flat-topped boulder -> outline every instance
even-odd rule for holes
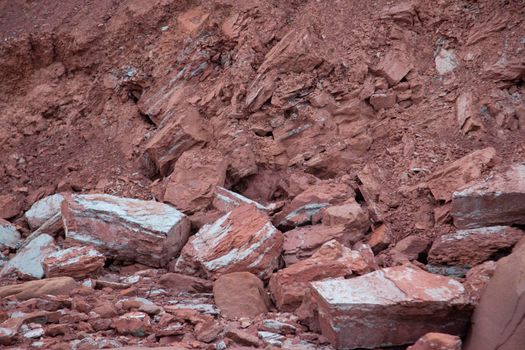
[[[409,265],[405,265],[379,270],[353,279],[331,279],[311,283],[312,298],[318,309],[319,321],[322,333],[337,349],[374,348],[401,345],[413,343],[420,337],[429,332],[442,332],[454,335],[464,335],[467,329],[471,313],[471,307],[468,303],[463,285],[452,278],[431,274]]]
[[[62,207],[62,212],[67,240],[94,246],[101,252],[115,259],[136,261],[149,266],[157,267],[164,266],[172,258],[178,254],[187,240],[190,232],[190,223],[185,215],[172,206],[154,201],[147,201],[101,194],[92,194],[88,195],[66,195]]]

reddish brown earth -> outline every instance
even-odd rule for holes
[[[284,234],[284,252],[280,243],[272,246],[271,266],[282,270],[288,253],[305,261],[326,242],[335,239],[358,254],[370,253],[358,243],[369,243],[375,255],[374,270],[410,262],[429,271],[449,274],[461,281],[471,266],[455,265],[445,255],[443,266],[427,266],[427,254],[435,238],[456,233],[451,214],[454,190],[525,161],[525,6],[522,0],[428,1],[215,0],[211,1],[139,0],[0,0],[0,218],[13,222],[24,240],[33,232],[23,214],[39,199],[58,192],[99,193],[170,203],[190,217],[192,235],[204,224],[212,224],[233,208],[231,201],[218,204],[217,185],[265,205],[257,219]],[[289,349],[331,346],[315,325],[300,314],[282,313],[272,303],[268,314],[233,320],[174,306],[186,302],[214,308],[212,286],[215,274],[177,270],[177,256],[163,266],[108,256],[102,269],[91,266],[94,287],[73,288],[70,280],[65,280],[69,296],[37,297],[22,304],[13,295],[3,300],[0,321],[16,323],[10,311],[48,312],[44,335],[30,339],[23,336],[0,343],[13,348],[86,349],[133,345],[218,349],[217,344],[266,347],[269,343],[261,332],[281,333]],[[247,255],[253,239],[243,225],[216,247],[202,254],[210,261],[242,243]],[[251,272],[261,277],[268,293],[267,271],[234,264],[216,271]],[[519,236],[510,243],[486,248],[494,261],[510,253]],[[74,245],[60,227],[50,232],[61,249]],[[136,302],[123,305],[120,299],[134,296],[146,298],[163,310]],[[267,319],[293,324],[294,332],[283,326],[276,331],[263,322]],[[297,230],[312,233],[305,246],[299,246]],[[334,275],[311,272],[312,276],[355,277],[351,270]],[[0,287],[22,282],[11,276],[2,276]],[[18,250],[6,245],[0,257],[13,258]],[[515,220],[498,224],[514,225],[521,235],[523,214]],[[171,291],[191,293],[170,305]],[[124,279],[142,269],[140,282],[132,284]],[[39,329],[37,321],[27,318],[24,327]],[[188,255],[197,248],[183,250],[185,260],[198,259]],[[518,186],[510,204],[525,192]],[[423,350],[431,337],[413,346]],[[99,309],[100,319],[89,314],[93,308]],[[246,261],[267,261],[251,255]],[[67,316],[55,314],[62,309],[68,310]],[[167,272],[185,274],[167,278]],[[304,206],[323,204],[315,210]],[[56,272],[68,276],[59,265]],[[455,337],[450,349],[458,347]]]

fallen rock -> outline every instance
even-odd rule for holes
[[[218,338],[218,336],[223,332],[223,327],[218,323],[213,320],[209,320],[211,321],[198,323],[194,329],[195,334],[195,338],[200,341],[206,343],[210,343]]]
[[[474,305],[478,304],[479,301],[489,281],[492,277],[496,268],[496,262],[492,261],[487,261],[470,269],[466,274],[466,278],[463,284],[468,294],[471,303]]]
[[[280,348],[283,346],[283,342],[287,339],[285,337],[277,333],[270,332],[264,331],[258,331],[258,336],[264,343],[268,345],[273,346]]]
[[[382,109],[387,109],[393,107],[396,103],[396,95],[393,93],[375,93],[370,96],[370,103],[376,111],[378,111]]]
[[[391,249],[390,254],[395,260],[399,262],[416,260],[424,254],[428,253],[428,251],[432,243],[430,239],[421,236],[411,235],[397,242],[395,246]]]
[[[524,232],[519,229],[507,226],[494,226],[481,228],[465,230],[460,230],[452,234],[448,234],[440,236],[434,241],[428,255],[428,262],[435,264],[474,266],[491,259],[497,259],[500,255],[511,251],[511,249],[520,239],[524,237]]]
[[[448,202],[452,199],[452,194],[457,190],[473,180],[479,179],[482,175],[483,171],[493,166],[496,155],[496,150],[492,147],[487,148],[475,151],[455,161],[443,168],[436,171],[428,182],[428,186],[436,200],[442,200]]]
[[[227,331],[225,335],[227,337],[234,341],[236,343],[240,345],[242,345],[254,347],[258,347],[259,345],[259,340],[257,336],[249,333],[248,332],[237,329],[232,329],[228,331]]]
[[[284,335],[294,334],[297,332],[297,328],[293,325],[275,320],[271,319],[265,319],[267,320],[263,320],[260,329],[261,330],[278,333]]]
[[[171,290],[176,293],[186,292],[187,293],[208,293],[212,291],[213,285],[211,281],[206,280],[191,276],[175,273],[166,273],[161,276],[159,280],[160,285]]]
[[[54,278],[49,278],[41,280],[25,282],[25,283],[0,287],[0,297],[4,298],[8,296],[14,296],[21,301],[36,298],[40,298],[46,295],[69,295],[73,289],[79,286],[72,277],[56,277]]]
[[[382,224],[382,225],[372,231],[368,244],[371,248],[374,253],[377,253],[387,248],[392,242],[393,237],[390,228],[386,224]]]
[[[458,192],[454,192],[453,196],[451,213],[453,217],[455,226],[462,229],[499,225],[525,224],[525,164],[515,164],[509,170],[504,173],[496,173],[484,180],[471,183]]]
[[[136,309],[138,311],[146,313],[150,315],[154,315],[159,314],[162,310],[162,308],[148,299],[139,297],[132,297],[130,298],[122,299],[118,301],[115,305],[117,309],[128,311]]]
[[[327,226],[344,225],[345,229],[348,233],[348,235],[353,235],[353,241],[361,241],[370,226],[369,217],[367,211],[362,208],[353,198],[352,200],[340,205],[327,207],[323,212],[322,223]]]
[[[439,75],[445,75],[453,72],[459,65],[457,58],[455,54],[454,50],[448,50],[441,47],[438,53],[435,58],[435,66],[437,71]]]
[[[11,195],[0,195],[0,219],[9,219],[14,217],[18,215],[22,209],[22,203],[15,195]]]
[[[475,310],[472,320],[472,326],[464,347],[465,350],[510,350],[521,349],[525,343],[525,324],[524,320],[525,310],[525,245],[520,245],[512,254],[498,261],[493,276],[488,283]]]
[[[0,249],[10,248],[11,249],[15,249],[21,241],[21,237],[20,234],[14,225],[7,221],[0,218]]]
[[[428,333],[422,337],[413,345],[407,348],[407,350],[437,350],[435,349],[444,350],[461,350],[461,346],[462,344],[461,339],[457,336],[441,333]]]
[[[152,330],[150,317],[146,313],[140,312],[131,312],[123,315],[114,320],[112,326],[119,334],[128,335],[132,335],[136,337],[143,337],[149,334]]]
[[[228,274],[222,275],[214,282],[213,291],[215,302],[220,311],[222,316],[229,318],[238,318],[245,317],[252,318],[264,313],[268,312],[269,301],[264,288],[263,282],[256,276],[248,272],[236,272]]]
[[[220,152],[208,149],[194,149],[184,153],[176,162],[174,171],[166,180],[166,189],[162,200],[172,204],[185,213],[190,214],[207,208],[212,202],[214,195],[217,186],[224,186],[226,176],[227,162]]]
[[[164,265],[179,252],[188,239],[190,228],[190,223],[186,216],[171,206],[153,201],[146,201],[100,194],[102,195],[68,195],[62,205],[62,210],[67,239],[73,241],[96,246],[101,251],[116,259],[136,261],[151,266],[158,267]]]
[[[64,198],[62,194],[55,194],[41,199],[33,204],[29,210],[25,212],[24,216],[26,219],[31,229],[34,230],[40,227],[47,221],[60,212],[62,201],[63,203]]]
[[[393,86],[399,83],[408,73],[413,67],[411,60],[405,52],[401,50],[393,49],[388,52],[380,63],[376,71],[376,74],[385,78],[386,78],[390,86]]]
[[[9,275],[14,274],[23,278],[39,279],[44,277],[43,260],[50,254],[58,250],[54,243],[54,238],[46,234],[42,234],[33,240],[24,247],[20,249],[17,253],[1,270],[0,275]]]
[[[202,227],[194,237],[193,235],[183,249],[175,267],[176,272],[202,277],[215,278],[222,274],[243,271],[250,272],[266,280],[277,267],[283,243],[283,235],[271,223],[265,214],[252,205],[242,205],[222,217],[213,224]]]
[[[461,131],[465,134],[469,132],[474,131],[481,129],[483,125],[480,119],[476,109],[473,93],[469,92],[460,94],[456,101],[456,115],[457,121]]]
[[[213,200],[213,206],[221,212],[226,213],[230,211],[243,204],[249,204],[254,205],[260,210],[266,211],[268,208],[250,199],[232,191],[230,191],[222,187],[218,186],[215,191],[215,196]]]
[[[413,267],[405,265],[381,270],[351,279],[335,279],[313,282],[311,284],[314,299],[317,305],[322,334],[337,348],[356,349],[401,345],[415,342],[418,338],[431,331],[443,332],[458,335],[465,335],[471,314],[471,308],[467,300],[463,286],[453,279],[428,273]]]
[[[67,249],[57,251],[50,254],[43,260],[43,265],[46,277],[51,277],[68,276],[76,278],[82,278],[96,273],[104,266],[105,260],[105,256],[92,247],[72,247]]]
[[[298,262],[273,274],[270,280],[269,287],[274,301],[279,310],[292,312],[300,306],[309,282],[328,278],[347,277],[357,274],[362,274],[373,270],[375,266],[370,266],[368,262],[362,257],[360,253],[345,247],[336,241],[333,240],[326,243],[309,258]]]

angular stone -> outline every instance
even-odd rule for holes
[[[370,238],[368,243],[372,250],[376,253],[387,248],[392,242],[392,234],[390,229],[385,223],[380,226],[372,231]]]
[[[362,257],[360,253],[343,246],[334,239],[326,243],[309,258],[296,263],[273,274],[270,280],[269,286],[273,299],[279,310],[292,312],[300,306],[309,282],[315,281],[328,278],[347,277],[356,274],[361,274],[372,271],[374,267],[369,265],[367,261]]]
[[[462,346],[461,339],[457,336],[441,333],[428,333],[420,338],[414,345],[407,348],[407,350],[433,350],[437,349],[442,350],[461,350]]]
[[[369,217],[367,211],[362,208],[353,198],[343,204],[335,206],[328,206],[323,212],[322,223],[328,226],[343,225],[348,232],[356,236],[356,240],[360,240],[368,230],[370,226]]]
[[[432,242],[428,238],[412,235],[405,238],[401,240],[391,249],[390,254],[396,261],[407,261],[416,260],[423,254],[427,253],[430,246]]]
[[[23,248],[19,250],[15,256],[2,268],[0,275],[8,275],[15,274],[18,276],[25,278],[34,278],[39,279],[44,277],[43,260],[50,254],[58,250],[54,243],[54,238],[46,234],[42,234],[33,240]]]
[[[445,75],[450,73],[454,71],[459,65],[458,61],[455,54],[454,50],[449,50],[441,48],[435,58],[435,65],[437,72],[441,75]]]
[[[223,327],[218,323],[212,320],[211,321],[198,323],[194,328],[195,338],[201,342],[210,343],[216,339],[223,330]]]
[[[97,272],[104,266],[105,260],[105,256],[92,247],[86,247],[73,247],[66,249],[57,251],[50,254],[44,259],[43,264],[46,277],[51,277],[68,276],[76,278],[80,278],[88,276]]]
[[[250,199],[232,191],[230,191],[222,187],[218,186],[215,191],[215,195],[213,201],[213,206],[221,212],[226,213],[230,211],[243,204],[249,204],[254,205],[260,210],[266,211],[268,208]]]
[[[266,214],[251,205],[242,205],[222,217],[211,225],[206,225],[201,228],[196,235],[191,237],[187,244],[185,245],[175,266],[176,272],[197,276],[204,276],[210,278],[215,278],[222,274],[244,271],[250,272],[265,280],[277,267],[283,243],[283,235],[271,223]]]
[[[468,294],[470,302],[474,305],[478,304],[479,301],[489,281],[492,277],[496,268],[496,262],[492,261],[487,261],[482,264],[476,266],[472,268],[467,272],[465,281],[463,284]]]
[[[74,288],[79,287],[76,281],[69,277],[57,277],[55,278],[49,278],[41,280],[31,281],[20,284],[0,287],[0,297],[4,298],[8,296],[15,296],[19,301],[42,297],[46,295],[69,295]]]
[[[436,200],[442,200],[449,202],[452,198],[452,194],[457,190],[473,180],[479,179],[482,175],[483,171],[493,166],[496,155],[496,151],[493,147],[490,147],[475,151],[455,161],[443,168],[436,171],[428,182],[428,186]]]
[[[123,315],[114,320],[112,326],[119,334],[128,335],[132,335],[136,337],[143,337],[149,334],[152,330],[151,322],[150,318],[146,313],[140,312],[131,312]]]
[[[7,221],[0,218],[0,249],[8,248],[13,249],[17,248],[17,245],[21,243],[21,238],[20,234],[14,225]]]
[[[33,204],[29,210],[25,212],[24,216],[33,231],[41,226],[47,221],[60,212],[61,205],[64,199],[63,194],[55,194],[41,199]]]
[[[467,92],[460,94],[456,101],[456,115],[457,121],[461,131],[465,134],[469,132],[479,130],[483,126],[480,119],[476,108],[473,94],[470,92]]]
[[[525,245],[521,245],[510,255],[501,259],[497,262],[495,271],[486,288],[475,310],[472,320],[472,326],[464,348],[466,350],[511,350],[522,349],[525,342],[525,258]]]
[[[497,259],[502,254],[509,252],[514,245],[523,237],[525,232],[519,229],[507,226],[494,226],[481,228],[455,231],[456,233],[439,236],[433,243],[428,255],[428,262],[436,264],[474,266],[490,259]]]
[[[212,203],[216,187],[223,186],[226,177],[227,163],[223,156],[217,151],[206,149],[196,149],[185,152],[176,162],[174,171],[168,178],[163,200],[174,205],[180,210],[186,213],[190,214],[206,208]]]
[[[275,320],[271,319],[265,319],[267,320],[263,320],[260,329],[266,331],[278,333],[283,335],[294,334],[297,332],[297,328],[293,325]]]
[[[217,306],[220,310],[223,317],[232,318],[239,318],[243,317],[252,318],[264,313],[268,312],[269,301],[264,288],[263,282],[256,276],[247,272],[236,272],[220,276],[214,283],[213,291],[215,302]]]
[[[158,267],[164,265],[179,252],[188,239],[190,228],[190,223],[186,216],[172,206],[152,201],[146,201],[100,194],[102,195],[68,195],[62,205],[62,209],[67,239],[85,244],[96,246],[98,250],[116,259],[136,261],[151,266]]]
[[[118,301],[115,305],[116,309],[121,309],[127,311],[135,309],[140,312],[144,312],[151,315],[159,314],[162,310],[162,308],[148,299],[139,297],[132,297],[130,298],[122,299]]]
[[[393,49],[387,53],[383,59],[380,63],[376,71],[379,76],[386,78],[390,86],[393,86],[399,83],[408,73],[412,69],[413,65],[410,59],[404,51],[398,50]]]
[[[228,331],[227,331],[225,335],[227,337],[234,341],[236,343],[241,345],[257,347],[259,346],[259,340],[257,336],[249,333],[248,332],[237,329],[232,329]]]
[[[204,126],[203,121],[197,110],[187,110],[179,116],[172,118],[162,126],[162,127],[148,142],[145,147],[145,151],[156,166],[162,176],[167,176],[171,173],[174,164],[184,152],[195,146],[205,143],[209,139],[209,135]]]
[[[176,273],[166,273],[161,276],[159,282],[163,287],[168,288],[175,293],[179,293],[183,292],[188,293],[208,293],[212,291],[213,286],[211,281],[206,280],[195,277]]]
[[[8,219],[14,217],[18,215],[22,209],[22,202],[14,195],[0,195],[0,219]]]
[[[396,103],[396,95],[393,93],[375,93],[370,96],[370,103],[376,111],[378,111],[382,109],[387,109],[393,107]]]
[[[259,331],[258,334],[259,338],[266,344],[270,346],[274,346],[280,348],[283,346],[283,342],[287,339],[285,337],[277,333],[270,332],[264,331]]]
[[[428,273],[410,266],[398,266],[377,271],[355,278],[344,280],[326,280],[311,283],[313,296],[318,308],[320,326],[323,334],[337,348],[353,349],[358,348],[371,348],[401,345],[415,342],[418,338],[431,331],[436,331],[459,335],[465,335],[471,313],[471,308],[467,301],[463,286],[453,279]]]
[[[472,183],[468,185],[463,189],[453,194],[451,214],[454,220],[454,225],[459,228],[472,228],[499,225],[525,224],[525,164],[515,164],[509,170],[504,173],[496,173],[484,180]]]

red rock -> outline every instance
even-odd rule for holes
[[[198,323],[194,330],[196,339],[202,342],[210,343],[216,339],[223,330],[222,326],[218,323],[214,321],[204,322]]]
[[[184,248],[175,266],[176,271],[185,274],[215,278],[222,274],[241,271],[247,271],[255,274],[264,279],[268,278],[273,271],[277,268],[279,256],[282,250],[283,236],[271,223],[266,215],[254,206],[248,205],[242,205],[222,217],[212,225],[207,225],[200,229],[198,233],[190,239]]]
[[[21,319],[12,318],[0,324],[0,345],[8,346],[14,344],[18,340],[19,336],[19,329],[23,322]]]
[[[454,193],[452,203],[451,213],[454,219],[454,225],[459,228],[472,228],[499,225],[525,224],[525,164],[515,164],[507,172],[494,174],[484,180],[471,183],[461,190]]]
[[[238,318],[245,317],[252,318],[264,313],[268,312],[269,301],[264,288],[263,282],[253,274],[246,272],[236,272],[223,275],[214,282],[213,292],[216,305],[220,309],[222,317],[233,318]]]
[[[393,86],[399,83],[408,73],[413,67],[412,63],[410,59],[404,51],[393,49],[388,52],[380,63],[377,69],[376,73],[380,76],[386,78],[390,86]]]
[[[171,173],[174,164],[184,152],[195,146],[203,144],[209,139],[209,135],[205,128],[202,118],[196,110],[187,110],[180,115],[170,118],[162,127],[148,142],[145,147],[145,151],[154,163],[162,176],[167,176]]]
[[[22,202],[14,195],[0,195],[0,219],[8,219],[14,217],[18,215],[22,209]]]
[[[117,316],[117,312],[113,304],[113,303],[106,301],[100,301],[95,307],[92,311],[96,313],[101,319],[110,318]]]
[[[428,333],[422,337],[413,345],[407,348],[407,350],[433,350],[437,349],[442,350],[461,350],[461,346],[462,344],[461,339],[457,336],[441,333]]]
[[[166,273],[161,276],[159,282],[163,287],[168,288],[172,291],[176,293],[184,292],[193,293],[207,293],[212,291],[213,285],[210,281],[191,276],[175,273]]]
[[[391,249],[390,254],[395,260],[400,261],[407,261],[416,260],[423,254],[427,253],[430,246],[432,242],[427,238],[413,235],[405,238],[401,240]]]
[[[150,317],[146,313],[138,312],[131,312],[123,315],[114,320],[112,325],[118,333],[125,335],[132,335],[136,337],[143,337],[147,335],[152,331],[151,326]]]
[[[132,297],[130,298],[122,299],[118,301],[115,305],[116,309],[121,309],[127,311],[136,309],[137,310],[152,315],[159,314],[162,310],[162,308],[148,299],[139,297]]]
[[[231,339],[236,343],[242,345],[257,347],[259,346],[259,340],[257,336],[249,333],[248,332],[237,329],[232,329],[228,331],[227,331],[225,335],[227,337]]]
[[[393,93],[375,93],[370,96],[370,103],[376,111],[378,111],[382,109],[387,109],[393,107],[396,103],[396,95]]]
[[[371,218],[375,221],[383,221],[380,206],[381,196],[384,196],[385,190],[384,192],[383,185],[386,180],[384,172],[380,167],[373,163],[368,163],[365,167],[358,172],[359,190],[366,202],[367,203]]]
[[[323,212],[322,223],[327,226],[344,225],[345,228],[351,235],[356,237],[355,240],[360,240],[369,229],[370,225],[368,214],[354,199],[340,205],[327,207]]]
[[[14,296],[19,300],[27,300],[33,298],[38,298],[47,295],[69,295],[78,285],[71,277],[58,277],[56,278],[50,278],[42,280],[25,282],[25,283],[0,287],[0,297]]]
[[[524,232],[519,229],[506,226],[494,226],[474,229],[456,231],[455,233],[439,236],[433,243],[428,255],[428,261],[433,264],[460,265],[474,266],[505,252],[510,250],[520,239],[524,237]]]
[[[477,112],[473,94],[470,92],[464,92],[457,98],[456,103],[456,115],[457,121],[461,131],[465,134],[469,132],[474,131],[481,129],[483,125]]]
[[[372,231],[368,244],[375,253],[385,249],[392,243],[392,234],[389,227],[385,224],[383,224]]]
[[[176,162],[174,172],[166,180],[166,189],[163,198],[164,201],[172,204],[185,213],[190,214],[207,208],[212,202],[214,195],[217,186],[224,186],[227,167],[227,163],[224,157],[217,151],[206,149],[196,149],[185,152]]]
[[[57,324],[53,325],[49,325],[46,329],[45,332],[46,336],[55,337],[63,335],[66,335],[71,333],[71,328],[69,325],[61,324]]]
[[[226,213],[230,211],[243,204],[249,204],[254,205],[260,210],[264,211],[268,210],[268,208],[256,202],[237,193],[228,190],[222,187],[218,186],[215,191],[215,195],[213,201],[213,206],[221,212]]]
[[[104,266],[105,260],[104,255],[99,252],[94,248],[85,246],[87,247],[73,247],[66,249],[57,251],[47,255],[43,262],[43,265],[46,277],[51,277],[68,276],[76,278],[82,278],[96,273]]]
[[[269,287],[276,305],[282,311],[293,311],[299,307],[302,301],[309,282],[329,278],[344,277],[348,277],[355,274],[362,274],[373,270],[374,267],[369,265],[367,261],[362,257],[360,253],[343,246],[335,240],[326,243],[309,258],[296,263],[273,274],[270,280]]]
[[[463,284],[468,294],[471,303],[474,305],[478,304],[479,301],[489,281],[492,277],[496,268],[496,262],[492,261],[487,261],[483,263],[472,268],[467,272],[465,281]]]
[[[62,205],[67,240],[96,246],[98,250],[115,259],[138,261],[147,265],[158,267],[164,265],[179,252],[188,239],[190,227],[187,217],[171,206],[153,201],[148,201],[104,195],[67,195]]]
[[[465,335],[471,312],[462,284],[453,279],[428,273],[410,266],[398,266],[377,271],[355,278],[344,280],[333,279],[311,283],[313,296],[318,308],[319,320],[322,333],[337,348],[356,349],[401,345],[415,342],[418,338],[431,331],[436,331],[459,335]]]
[[[284,335],[295,334],[297,331],[297,327],[294,326],[290,324],[271,319],[267,319],[262,321],[261,327],[258,329],[265,331],[273,332],[278,333]]]
[[[14,225],[7,221],[0,218],[0,250],[6,249],[15,249],[21,242],[21,238],[20,234]]]
[[[428,182],[428,186],[436,200],[443,200],[447,202],[451,200],[453,192],[462,187],[471,181],[480,178],[484,170],[493,166],[496,155],[496,150],[492,147],[487,148],[475,151],[455,161],[443,168],[436,171]]]
[[[34,203],[29,210],[25,212],[24,216],[26,219],[30,227],[34,230],[40,227],[47,221],[60,212],[61,204],[63,202],[64,198],[62,194],[54,194],[41,199]]]
[[[521,246],[510,255],[498,261],[493,276],[488,283],[475,310],[472,320],[472,327],[464,347],[465,350],[512,350],[521,349],[525,343],[525,324],[524,320],[525,310],[525,273],[525,246]]]

